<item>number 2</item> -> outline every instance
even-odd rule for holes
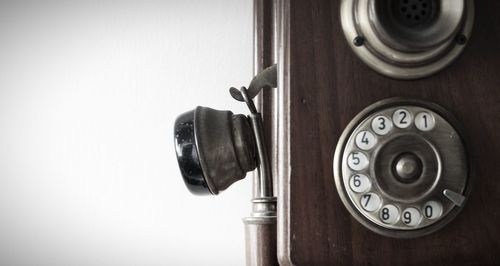
[[[399,114],[403,116],[401,117],[400,121],[400,124],[406,124],[409,123],[405,120],[407,116],[407,113],[404,111],[400,111]]]

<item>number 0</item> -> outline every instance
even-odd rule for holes
[[[432,206],[426,206],[424,212],[425,212],[425,216],[428,218],[429,218],[433,216],[433,210]]]

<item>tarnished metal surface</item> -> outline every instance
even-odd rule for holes
[[[248,99],[252,99],[256,97],[262,89],[268,88],[268,89],[277,87],[277,65],[272,65],[261,72],[254,77],[251,82],[247,90]],[[233,98],[239,101],[244,102],[245,100],[241,94],[240,91],[233,87],[230,88],[230,93]]]
[[[446,110],[432,103],[411,99],[392,98],[373,104],[356,116],[346,128],[338,143],[334,160],[335,183],[340,197],[350,213],[364,226],[382,235],[401,238],[415,237],[431,233],[443,227],[455,217],[461,208],[443,194],[443,190],[455,191],[463,197],[467,196],[469,187],[467,158],[463,140],[459,131],[460,125]],[[374,130],[373,121],[380,117],[386,117],[385,126],[394,123],[390,131],[376,134],[377,143],[369,149],[363,150],[355,140],[356,136]],[[408,153],[417,158],[421,163],[419,175],[410,180],[400,180],[395,169],[401,157],[408,158]],[[420,112],[432,115],[435,121],[432,130],[424,131],[418,128],[415,118]],[[362,169],[352,169],[348,161],[352,153],[363,153],[368,161],[367,166]],[[407,120],[408,126],[399,129],[393,117],[399,109],[408,114]],[[359,178],[353,186],[352,177],[362,174],[371,182],[366,190],[356,191],[361,183]],[[429,201],[440,205],[434,209],[428,206]],[[377,206],[369,206],[370,199],[373,204],[375,197]],[[389,219],[389,208],[395,218]],[[384,206],[391,205],[387,210],[383,211]]]
[[[471,36],[474,18],[474,0],[466,0],[421,1],[411,6],[396,6],[401,1],[391,0],[342,0],[341,5],[341,19],[343,31],[352,50],[369,66],[376,71],[384,75],[400,79],[414,79],[428,76],[442,69],[454,61],[463,50],[467,41]],[[432,12],[430,19],[421,14],[405,13],[407,8],[423,8],[419,5],[427,5],[420,11],[429,16],[426,12]],[[411,16],[412,21],[426,17],[420,24],[410,24],[399,19],[400,15]]]
[[[256,144],[249,119],[243,115],[235,115],[229,111],[220,111],[205,107],[197,107],[196,109],[179,116],[175,124],[175,142],[178,162],[185,182],[189,189],[195,194],[217,194],[228,187],[233,183],[245,177],[246,173],[256,168],[257,164],[256,160],[257,154]]]

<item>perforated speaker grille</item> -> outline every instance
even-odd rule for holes
[[[393,17],[395,18],[397,22],[403,26],[413,28],[423,27],[430,24],[434,19],[438,6],[435,0],[395,0],[391,1]]]
[[[414,79],[428,76],[449,65],[463,50],[472,30],[474,19],[474,0],[368,0],[364,1],[342,0],[341,9],[341,19],[343,31],[351,47],[362,60],[378,72],[391,77],[403,79]],[[457,35],[465,37],[457,40]]]

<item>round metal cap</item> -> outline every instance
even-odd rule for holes
[[[420,159],[415,155],[411,153],[406,153],[399,156],[395,161],[393,168],[395,170],[395,174],[398,178],[404,182],[409,182],[413,181],[419,177],[422,172],[422,163]]]

